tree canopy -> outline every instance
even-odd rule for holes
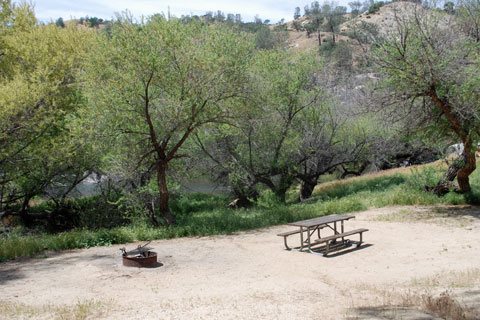
[[[89,119],[92,133],[115,150],[115,156],[127,162],[136,171],[142,170],[147,174],[155,172],[158,186],[159,198],[154,207],[149,208],[153,222],[159,224],[157,213],[167,223],[175,223],[175,218],[168,208],[167,167],[172,160],[188,156],[188,152],[182,148],[193,132],[205,124],[226,121],[232,112],[229,107],[232,100],[239,98],[245,93],[246,75],[244,71],[252,54],[253,42],[244,35],[217,25],[207,25],[195,20],[186,24],[178,19],[168,19],[159,15],[138,23],[128,16],[120,16],[115,22],[111,35],[101,35],[88,58],[89,64],[86,69],[91,105],[85,118]]]
[[[25,4],[9,6],[9,2],[2,2],[2,8],[0,74],[1,81],[0,88],[0,180],[0,200],[2,205],[9,206],[22,198],[24,207],[28,206],[28,201],[35,195],[45,193],[47,189],[59,179],[66,180],[70,175],[74,181],[80,179],[91,166],[92,157],[88,155],[89,146],[79,144],[72,140],[71,118],[85,102],[77,80],[78,73],[81,69],[81,55],[90,36],[89,32],[70,26],[66,28],[58,28],[53,24],[37,26],[35,17],[31,8]]]
[[[478,88],[480,84],[479,59],[479,45],[474,38],[458,29],[458,25],[452,17],[445,12],[427,11],[419,7],[409,15],[397,18],[398,29],[390,37],[376,43],[378,47],[373,55],[373,59],[384,80],[380,84],[381,108],[388,109],[408,119],[407,123],[418,130],[425,130],[437,139],[441,137],[450,137],[454,140],[459,140],[465,145],[465,158],[457,177],[460,189],[464,192],[470,191],[469,176],[476,167],[475,154],[479,137],[479,100]]]

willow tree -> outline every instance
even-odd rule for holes
[[[34,196],[42,193],[58,179],[65,179],[72,176],[76,182],[86,172],[92,163],[93,157],[86,156],[88,147],[74,142],[70,124],[71,116],[82,106],[84,101],[77,79],[78,72],[81,70],[80,57],[86,49],[85,44],[90,36],[88,31],[71,26],[59,28],[53,24],[38,25],[32,8],[25,3],[12,6],[9,1],[2,1],[0,16],[0,185],[0,212],[8,209],[9,205],[21,203],[20,215],[28,225],[28,202]]]
[[[118,17],[110,34],[100,35],[97,43],[91,45],[96,49],[88,58],[89,63],[86,73],[91,105],[88,115],[97,137],[111,143],[114,150],[113,157],[127,156],[137,162],[134,169],[143,166],[155,170],[158,189],[158,200],[152,214],[154,224],[160,223],[155,215],[160,214],[166,224],[176,223],[176,219],[169,209],[169,192],[167,184],[167,170],[171,162],[189,155],[184,149],[185,143],[196,129],[208,123],[225,121],[230,115],[229,103],[243,94],[246,77],[244,71],[253,50],[253,42],[242,35],[222,26],[208,25],[195,21],[184,23],[179,19],[162,17],[157,15],[145,21],[135,22],[128,16]]]
[[[454,171],[452,179],[456,176],[460,190],[464,192],[470,191],[469,176],[476,168],[475,154],[479,137],[480,121],[480,95],[478,89],[480,82],[480,55],[479,44],[469,35],[463,33],[452,16],[442,12],[430,11],[417,7],[401,17],[397,16],[396,26],[385,40],[376,42],[376,49],[373,55],[373,61],[379,69],[382,79],[377,91],[381,99],[378,106],[394,114],[404,117],[411,128],[427,132],[436,140],[443,136],[464,144],[464,155]],[[446,188],[436,188],[441,191]]]

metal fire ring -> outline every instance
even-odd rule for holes
[[[123,256],[123,265],[129,267],[136,267],[140,268],[145,267],[153,267],[157,265],[157,253],[152,251],[148,251],[146,257],[142,256]]]
[[[140,267],[138,268],[147,267],[153,267],[157,265],[157,253],[149,250],[152,248],[145,247],[152,241],[148,241],[147,243],[142,246],[140,244],[136,249],[127,252],[125,248],[121,248],[123,261],[123,265],[129,267]]]

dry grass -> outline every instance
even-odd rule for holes
[[[341,187],[348,185],[353,182],[358,181],[362,181],[369,180],[381,177],[385,177],[397,175],[397,174],[408,175],[412,174],[413,171],[418,170],[422,168],[432,167],[440,169],[447,169],[447,166],[444,160],[438,160],[429,164],[419,165],[415,165],[407,167],[403,167],[385,170],[380,171],[363,175],[358,177],[353,177],[341,180],[335,180],[330,182],[326,182],[318,185],[315,189],[314,193],[317,194],[330,191],[335,189]]]
[[[440,294],[440,296],[435,297],[428,294],[421,295],[421,308],[429,313],[439,317],[443,319],[452,320],[478,320],[479,315],[474,312],[474,310],[460,303],[453,295],[450,291],[445,291]]]
[[[443,288],[470,288],[475,287],[476,283],[480,283],[480,268],[474,268],[463,271],[444,271],[436,274],[432,276],[418,279],[414,278],[412,281],[412,285],[419,287],[426,288],[434,288],[438,287]]]
[[[0,305],[0,319],[45,319],[68,320],[76,320],[95,319],[103,315],[106,310],[106,304],[93,300],[78,301],[75,305],[64,305],[56,306],[52,305],[34,306],[28,305],[21,303],[16,303],[2,302]]]
[[[370,221],[385,222],[415,223],[429,223],[444,226],[448,226],[464,228],[470,225],[476,221],[472,216],[457,214],[455,212],[459,208],[439,207],[437,208],[418,208],[404,209],[381,215],[370,218]],[[465,209],[468,210],[468,205]]]
[[[384,289],[369,285],[364,284],[356,287],[361,291],[365,290],[377,296],[375,301],[369,301],[360,306],[351,306],[344,318],[351,320],[356,319],[416,319],[425,318],[430,315],[448,320],[476,320],[480,319],[480,314],[474,310],[474,306],[469,306],[460,302],[453,292],[448,290],[444,291],[439,294],[435,294],[429,290],[425,290],[424,293],[408,289]]]

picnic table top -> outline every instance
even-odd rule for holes
[[[301,227],[311,227],[319,225],[326,224],[349,219],[355,218],[355,216],[351,215],[346,215],[334,214],[332,215],[324,216],[311,219],[305,220],[289,223],[287,224],[289,225]]]

